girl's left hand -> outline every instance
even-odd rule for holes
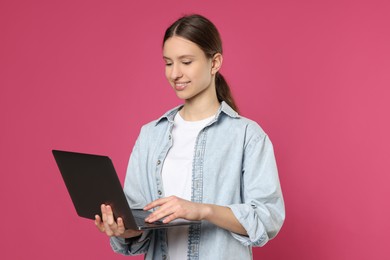
[[[185,200],[175,196],[172,196],[164,198],[158,199],[152,202],[145,206],[144,210],[149,210],[153,208],[160,207],[149,215],[145,220],[147,222],[153,222],[159,220],[163,218],[163,223],[168,223],[175,219],[180,218],[193,221],[202,220],[204,219],[207,212],[207,206],[204,204],[197,203]]]

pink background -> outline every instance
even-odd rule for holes
[[[389,114],[390,80],[390,1],[312,1],[308,0],[242,1],[51,1],[21,1],[1,0],[0,5],[0,135],[1,235],[0,239],[1,259],[124,259],[111,251],[106,237],[96,231],[92,221],[77,217],[51,154],[53,148],[105,154],[112,158],[122,182],[131,149],[142,125],[158,117],[168,109],[180,103],[164,78],[164,68],[161,51],[161,41],[165,28],[182,14],[197,12],[209,17],[220,29],[225,49],[223,73],[230,82],[242,114],[260,123],[274,143],[287,210],[286,222],[277,238],[262,248],[254,248],[255,259],[355,259],[389,259],[390,204]]]

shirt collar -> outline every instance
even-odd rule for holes
[[[240,118],[240,115],[224,101],[222,101],[214,119],[210,122],[212,123],[218,121],[219,118],[222,113],[223,113],[232,118]],[[173,123],[176,113],[184,106],[182,105],[180,105],[172,109],[167,112],[157,120],[155,125],[158,125],[161,121],[166,120],[167,120],[172,123]]]

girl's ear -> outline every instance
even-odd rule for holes
[[[219,71],[222,65],[223,59],[223,58],[222,54],[218,53],[217,53],[213,56],[212,61],[211,74],[214,75]]]

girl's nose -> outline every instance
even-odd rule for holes
[[[171,79],[173,79],[174,80],[179,78],[183,76],[182,72],[181,71],[179,66],[175,64],[172,65],[171,75],[170,73]]]

